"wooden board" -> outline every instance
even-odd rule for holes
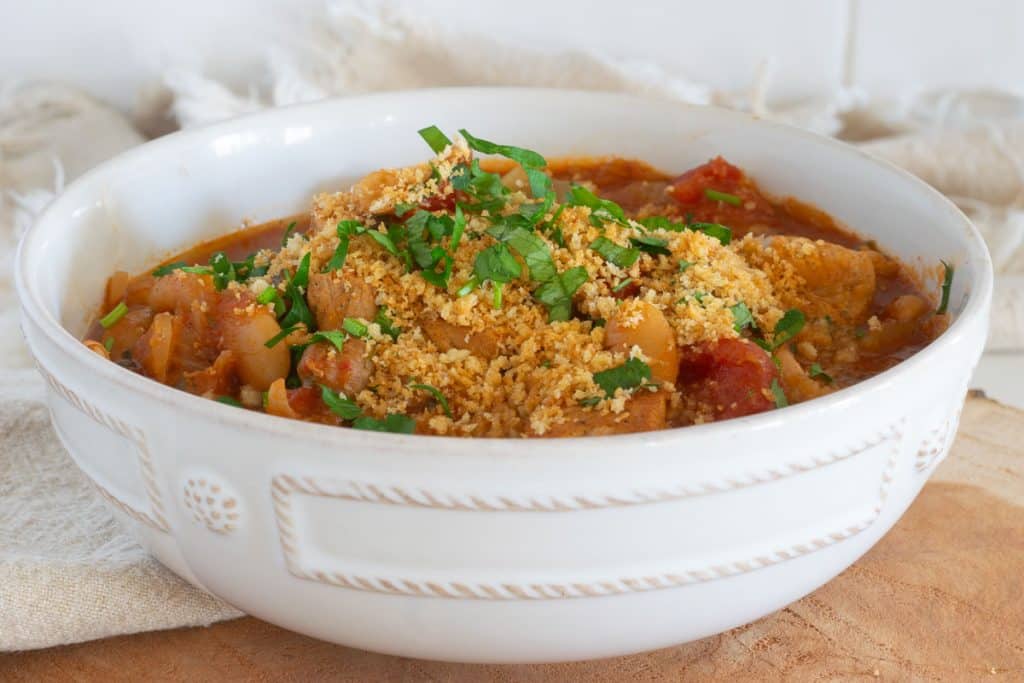
[[[898,525],[865,557],[825,587],[783,610],[754,623],[698,642],[618,659],[557,665],[509,666],[459,665],[397,658],[336,646],[294,634],[249,617],[207,628],[150,633],[0,657],[0,680],[33,681],[56,678],[93,681],[150,680],[310,680],[569,681],[690,680],[856,679],[919,680],[1024,680],[1024,413],[976,396],[968,398],[954,450]]]

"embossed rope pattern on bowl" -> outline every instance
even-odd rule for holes
[[[479,496],[444,494],[357,482],[318,481],[313,478],[279,474],[272,479],[271,491],[282,550],[288,571],[296,577],[350,589],[379,593],[455,599],[504,600],[538,600],[594,597],[670,588],[743,574],[812,553],[857,535],[872,526],[881,514],[901,451],[903,432],[895,422],[865,444],[804,462],[788,464],[782,468],[753,473],[744,478],[595,497],[578,496],[562,499],[539,500],[538,496],[521,499],[498,498],[487,500]],[[365,503],[449,510],[488,512],[555,512],[566,513],[601,508],[659,503],[752,486],[826,466],[852,457],[884,443],[891,443],[881,478],[876,501],[869,516],[851,525],[762,555],[717,565],[662,573],[657,575],[563,582],[498,583],[455,581],[425,581],[409,578],[367,576],[308,565],[301,560],[291,500],[296,493]]]
[[[121,511],[137,521],[163,533],[170,532],[156,478],[156,474],[145,436],[142,431],[103,411],[80,396],[61,382],[37,361],[35,366],[51,390],[77,410],[108,429],[132,442],[137,453],[139,466],[151,511],[141,510],[118,498],[111,491],[94,480],[90,479],[103,497]],[[53,420],[54,429],[67,448],[67,439],[61,430],[58,422]]]

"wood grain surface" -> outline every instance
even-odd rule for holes
[[[0,681],[78,680],[87,681],[170,680],[529,681],[778,680],[1024,680],[1024,413],[976,396],[968,398],[954,450],[898,525],[859,562],[817,592],[762,620],[701,641],[629,657],[571,664],[518,666],[457,665],[385,656],[329,644],[288,632],[250,617],[205,628],[148,633],[46,650],[0,656]]]

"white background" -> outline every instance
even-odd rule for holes
[[[875,97],[893,97],[918,88],[949,86],[1001,87],[1017,91],[1024,87],[1024,3],[1017,0],[676,0],[562,0],[518,0],[512,3],[489,0],[396,0],[390,4],[423,12],[438,22],[541,48],[588,48],[620,56],[641,57],[677,67],[692,79],[733,91],[749,87],[761,62],[772,60],[776,75],[772,92],[781,99],[827,94],[841,84],[862,86]],[[0,0],[0,83],[20,78],[54,78],[74,81],[124,108],[131,108],[138,87],[155,81],[164,65],[186,61],[204,65],[211,74],[244,82],[243,75],[260,63],[267,41],[286,34],[324,5],[326,0],[96,0],[89,2]]]

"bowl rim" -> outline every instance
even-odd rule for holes
[[[966,335],[978,317],[986,317],[993,289],[993,266],[983,238],[968,217],[946,197],[910,172],[839,140],[737,111],[618,92],[552,88],[496,87],[452,87],[395,91],[321,100],[256,112],[206,126],[178,131],[139,145],[97,165],[69,184],[46,208],[19,241],[14,268],[15,287],[24,313],[57,349],[87,373],[95,373],[130,392],[140,392],[173,410],[216,420],[225,425],[333,445],[371,446],[450,453],[469,448],[474,456],[512,454],[517,458],[554,449],[565,452],[574,444],[631,443],[637,446],[655,446],[689,436],[709,438],[737,431],[769,429],[782,420],[801,423],[883,390]],[[949,221],[961,224],[968,256],[977,270],[966,305],[947,330],[915,354],[879,374],[831,394],[777,410],[718,422],[630,434],[532,439],[528,454],[507,448],[512,444],[522,444],[524,437],[470,437],[387,433],[348,429],[284,418],[225,405],[159,383],[105,360],[87,348],[61,324],[43,302],[26,265],[32,254],[43,248],[41,236],[46,227],[89,199],[97,200],[95,188],[103,179],[149,156],[252,126],[273,127],[286,125],[291,118],[366,103],[383,104],[417,98],[459,98],[471,95],[495,98],[526,98],[563,97],[588,99],[598,106],[615,101],[628,101],[681,111],[711,111],[745,125],[773,128],[832,148],[838,154],[857,155],[883,172],[894,174],[948,213]]]

